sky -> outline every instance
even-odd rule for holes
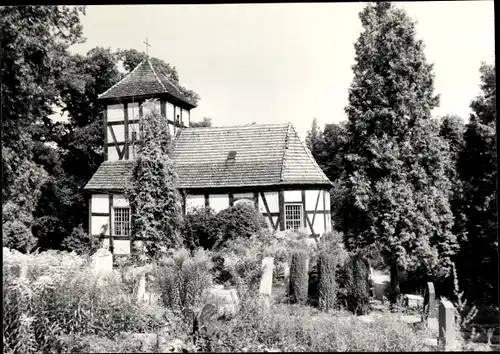
[[[214,126],[280,123],[292,122],[303,139],[315,117],[322,128],[326,123],[337,123],[346,119],[344,109],[348,102],[348,89],[353,78],[354,46],[362,30],[358,14],[367,3],[352,3],[235,4],[180,5],[133,5],[87,6],[86,13],[81,20],[86,41],[71,48],[72,52],[83,54],[97,46],[145,51],[145,38],[150,44],[149,54],[177,67],[181,85],[197,92],[201,98],[197,107],[191,111],[191,121],[200,121],[205,117],[211,117]],[[434,64],[435,90],[441,97],[440,106],[433,111],[434,116],[457,114],[467,121],[470,113],[469,102],[479,93],[481,61],[494,64],[494,1],[489,1],[396,2],[416,21],[417,39],[424,40],[426,60]]]

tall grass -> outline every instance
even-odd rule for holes
[[[126,291],[119,275],[115,273],[99,277],[88,268],[88,259],[71,253],[52,251],[29,255],[24,255],[17,252],[4,251],[3,278],[3,286],[4,314],[3,318],[4,332],[3,342],[4,352],[15,353],[33,353],[46,352],[56,348],[63,348],[65,344],[60,339],[66,335],[95,335],[111,337],[122,331],[132,331],[137,332],[154,331],[165,325],[161,310],[139,303]],[[19,276],[23,267],[27,269],[26,276]]]

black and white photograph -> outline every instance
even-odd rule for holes
[[[495,8],[493,0],[459,1],[346,2],[35,5],[0,5],[3,282],[3,354],[65,353],[356,352],[500,351],[499,239],[495,30]]]

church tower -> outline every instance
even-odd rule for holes
[[[176,83],[171,80],[163,70],[148,58],[143,61],[119,82],[97,97],[105,105],[104,116],[104,161],[133,160],[136,155],[135,141],[139,138],[139,123],[145,112],[147,106],[143,107],[145,100],[154,99],[155,107],[166,120],[170,135],[174,136],[179,128],[190,126],[190,110],[196,107],[196,103],[182,92]]]

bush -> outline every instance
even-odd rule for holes
[[[255,209],[253,203],[246,203],[240,202],[233,206],[220,211],[217,215],[218,223],[221,239],[218,246],[228,240],[235,239],[239,237],[248,238],[255,234],[261,229],[268,227],[265,219],[261,213]]]
[[[111,337],[122,331],[132,331],[136,332],[155,331],[164,326],[161,309],[140,304],[126,292],[119,276],[114,273],[98,278],[93,272],[89,271],[87,258],[71,253],[50,251],[29,255],[23,255],[17,252],[4,251],[3,283],[4,295],[4,314],[3,318],[4,332],[4,351],[28,353],[48,352],[65,344],[60,341],[62,336],[71,334],[86,335],[95,335]],[[23,266],[27,268],[26,276],[20,277],[20,271]]]
[[[318,302],[320,310],[325,310],[327,311],[335,308],[337,288],[336,283],[336,261],[335,257],[331,254],[324,251],[319,254],[317,267],[318,271],[318,294],[319,298]]]
[[[358,315],[361,314],[365,314],[368,310],[369,299],[370,295],[369,274],[369,269],[366,261],[359,253],[351,256],[341,271],[339,279],[340,291],[340,296],[343,300],[348,310]]]
[[[302,250],[296,250],[292,256],[290,268],[290,288],[289,293],[291,302],[294,303],[303,304],[307,301],[308,287],[308,272],[307,267],[308,255],[306,251]]]
[[[193,256],[185,249],[181,249],[172,251],[159,262],[154,268],[153,273],[164,305],[174,310],[182,310],[200,305],[207,289],[212,286],[212,275],[211,273],[212,263],[209,256],[204,250],[200,249]]]
[[[218,239],[218,229],[219,231],[218,218],[211,208],[196,208],[185,215],[182,230],[185,247],[190,250],[194,250],[200,247],[208,250],[212,248]]]

